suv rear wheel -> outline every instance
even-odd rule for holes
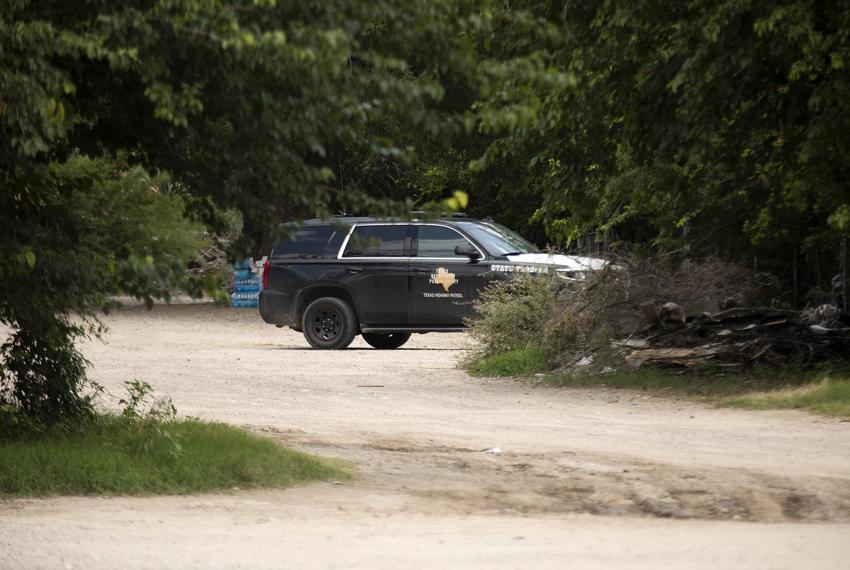
[[[411,335],[410,333],[388,333],[384,334],[376,333],[363,333],[363,338],[368,344],[377,349],[395,349],[400,347],[408,341]]]
[[[342,349],[347,347],[357,334],[358,326],[356,317],[352,308],[343,300],[333,297],[325,297],[313,301],[305,310],[302,321],[303,333],[310,345],[319,349]]]

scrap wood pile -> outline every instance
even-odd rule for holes
[[[630,339],[616,344],[623,349],[626,361],[630,366],[691,367],[706,365],[729,367],[745,367],[757,364],[778,365],[796,363],[806,366],[829,360],[850,359],[850,317],[829,304],[805,311],[747,308],[734,308],[686,319],[681,308],[674,304],[669,303],[661,307],[648,309],[655,324],[645,331],[641,340]]]
[[[561,356],[562,369],[584,373],[608,373],[620,365],[684,369],[697,367],[738,369],[753,366],[781,367],[790,366],[812,366],[823,362],[850,359],[850,315],[836,307],[844,298],[823,290],[813,290],[806,294],[815,308],[799,311],[785,309],[791,303],[787,289],[776,277],[763,273],[754,273],[740,266],[712,258],[678,262],[670,256],[641,257],[623,254],[605,270],[592,274],[583,282],[558,298],[557,308],[545,333]]]

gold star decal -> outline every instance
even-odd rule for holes
[[[432,274],[429,282],[432,284],[438,284],[442,286],[445,292],[449,291],[450,287],[458,282],[455,274],[450,272],[443,267],[439,267],[436,272],[437,273]]]

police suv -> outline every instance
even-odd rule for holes
[[[308,220],[290,237],[276,242],[263,269],[263,287],[259,299],[260,314],[265,322],[302,331],[311,346],[322,349],[341,349],[347,347],[358,333],[374,348],[391,349],[400,347],[415,333],[460,331],[465,329],[465,320],[475,315],[474,303],[480,291],[490,283],[516,272],[536,273],[554,271],[565,279],[582,279],[586,271],[601,269],[607,262],[597,259],[544,253],[516,233],[490,220],[477,220],[457,217],[433,220],[405,221],[342,217],[329,220]]]

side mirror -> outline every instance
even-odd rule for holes
[[[482,257],[479,251],[475,247],[470,244],[462,244],[456,246],[454,251],[455,255],[458,255],[467,257],[471,260],[477,260]]]

